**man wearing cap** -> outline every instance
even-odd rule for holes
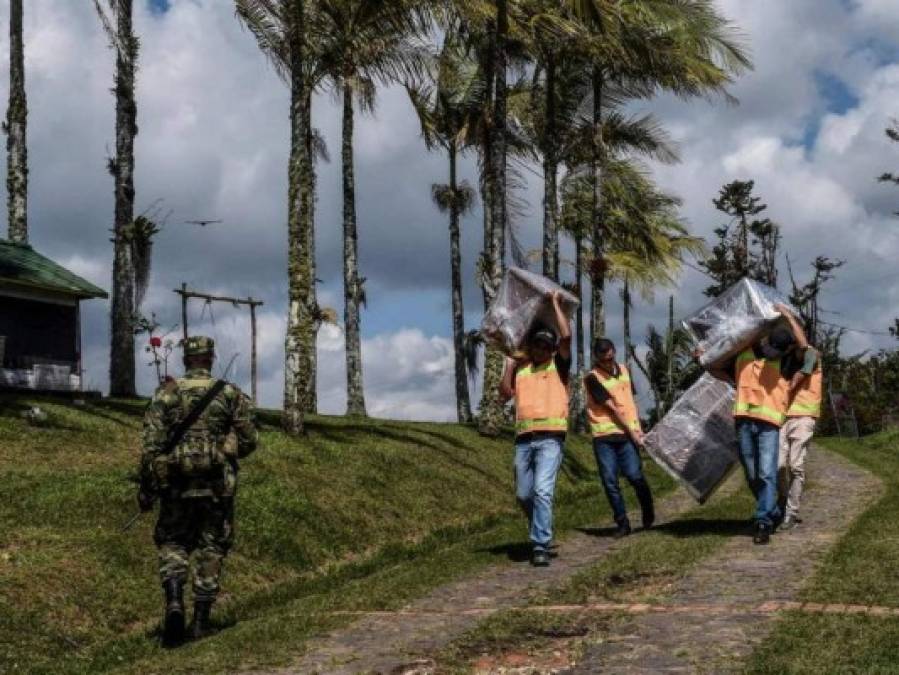
[[[222,563],[232,544],[234,507],[239,460],[253,452],[258,444],[252,403],[235,385],[213,378],[214,342],[209,337],[191,336],[183,342],[185,374],[182,378],[164,383],[156,391],[146,411],[143,425],[138,502],[142,511],[150,511],[157,498],[161,504],[154,535],[159,557],[159,573],[165,596],[163,641],[166,646],[175,646],[183,640],[185,627],[184,588],[188,578],[191,554],[194,554],[193,581],[194,613],[189,632],[195,639],[210,634],[210,611],[218,593]]]
[[[788,405],[788,384],[782,374],[783,357],[794,347],[804,351],[808,346],[805,335],[789,308],[782,304],[774,306],[787,321],[790,326],[777,325],[767,336],[737,356],[732,368],[711,371],[717,378],[734,382],[736,389],[736,400],[734,412],[741,461],[748,484],[756,499],[754,544],[769,544],[770,535],[781,519],[782,513],[778,501],[778,470],[780,430],[786,420]]]
[[[556,329],[538,324],[529,334],[525,355],[518,359],[508,358],[499,391],[503,400],[515,398],[516,420],[515,469],[517,498],[529,521],[529,536],[532,547],[531,564],[544,568],[550,562],[548,550],[552,540],[553,500],[557,475],[562,461],[568,421],[569,405],[569,374],[571,363],[571,334],[567,318],[563,312],[559,292],[550,295],[556,321]]]
[[[594,451],[603,487],[612,510],[617,529],[614,536],[618,538],[630,535],[631,529],[625,503],[619,485],[619,476],[622,472],[634,489],[641,506],[643,528],[649,529],[655,521],[654,505],[650,488],[642,472],[641,462],[637,447],[644,445],[638,409],[634,398],[632,381],[626,365],[617,363],[614,342],[600,337],[593,344],[594,369],[585,377],[584,384],[587,394],[587,411]]]

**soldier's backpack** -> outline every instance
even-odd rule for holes
[[[178,475],[187,478],[207,477],[221,469],[228,461],[217,440],[205,434],[195,438],[190,438],[188,442],[183,442],[187,433],[200,418],[211,403],[223,390],[226,385],[225,380],[217,380],[194,405],[173,430],[161,454],[168,456],[169,469]]]

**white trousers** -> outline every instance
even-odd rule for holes
[[[809,446],[815,431],[816,419],[812,417],[789,417],[780,432],[778,483],[781,501],[786,500],[785,516],[794,518],[798,515],[802,493],[805,481],[805,462]]]

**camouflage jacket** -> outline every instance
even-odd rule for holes
[[[207,370],[195,369],[187,372],[183,378],[160,385],[145,412],[142,435],[142,451],[140,473],[142,485],[164,496],[183,497],[230,497],[234,495],[237,479],[237,460],[247,456],[256,449],[258,438],[252,403],[235,385],[228,383],[185,434],[178,448],[189,448],[205,444],[212,444],[227,460],[207,477],[185,479],[172,469],[172,454],[166,456],[161,453],[173,430],[216,381]]]

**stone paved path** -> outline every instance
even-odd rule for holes
[[[489,613],[524,606],[543,589],[558,585],[581,570],[596,563],[609,551],[627,543],[608,536],[574,533],[561,542],[558,557],[549,568],[537,569],[526,563],[504,564],[491,567],[476,575],[442,587],[398,612],[366,614],[357,622],[322,639],[312,641],[305,656],[291,667],[278,673],[324,673],[340,675],[362,673],[414,673],[416,662],[423,665],[423,672],[428,672],[427,657],[475,626]],[[669,521],[696,504],[683,491],[679,492],[657,504],[657,524]],[[739,483],[735,475],[721,491],[736,489]],[[631,521],[639,524],[639,514],[631,514]]]
[[[810,454],[808,474],[814,482],[803,506],[803,523],[792,532],[776,534],[768,547],[753,546],[748,538],[734,538],[679,583],[665,604],[674,611],[640,613],[595,645],[590,646],[571,673],[627,673],[724,672],[736,669],[768,632],[780,609],[794,609],[793,602],[827,551],[854,519],[880,494],[881,484],[875,477],[838,456],[816,449]],[[806,604],[801,608],[807,611],[862,612],[864,608]],[[716,612],[715,606],[745,607],[745,612]],[[874,615],[892,611],[887,608],[867,608]]]

